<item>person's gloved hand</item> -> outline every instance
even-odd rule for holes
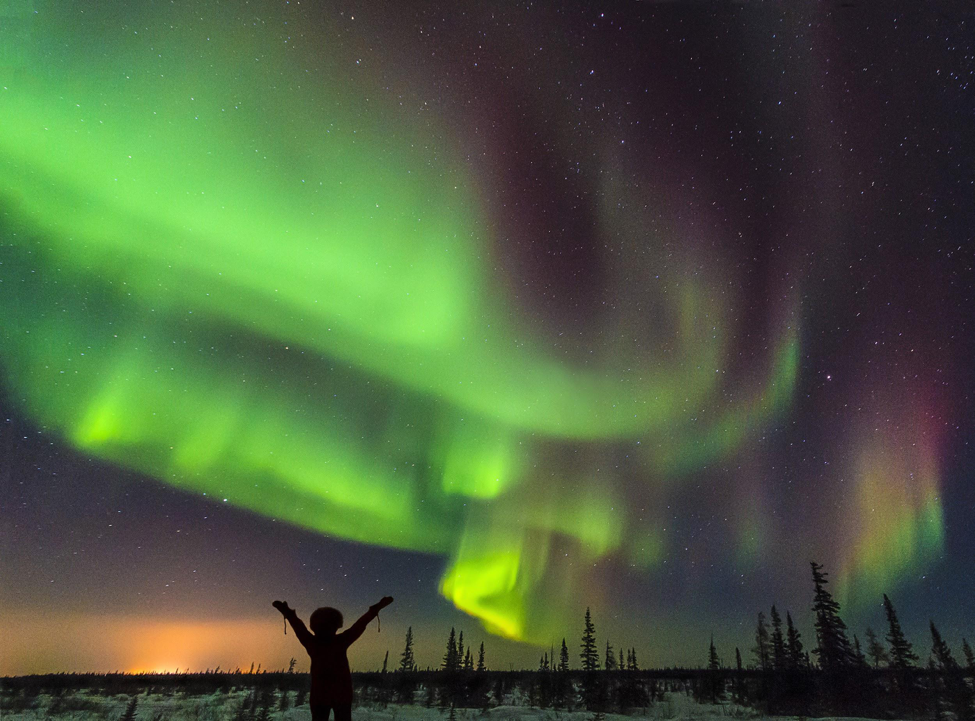
[[[272,602],[272,606],[284,615],[288,615],[292,610],[289,606],[287,602],[276,600]]]
[[[377,603],[372,606],[374,610],[378,611],[384,608],[392,603],[394,599],[390,596],[385,596]]]

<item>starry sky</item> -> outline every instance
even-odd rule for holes
[[[932,617],[951,644],[975,637],[973,390],[975,16],[946,6],[908,15],[869,3],[488,4],[308,2],[193,3],[25,1],[5,4],[0,30],[0,603],[1,672],[282,667],[300,650],[269,603],[283,597],[302,613],[333,604],[350,620],[386,593],[397,599],[352,652],[353,668],[376,669],[413,625],[419,665],[437,665],[451,625],[485,648],[492,668],[527,667],[565,635],[573,647],[591,606],[600,643],[636,647],[642,665],[702,664],[711,632],[725,660],[750,647],[756,612],[776,603],[812,642],[810,559],[825,564],[852,631],[882,627],[881,594],[889,593],[918,646]]]

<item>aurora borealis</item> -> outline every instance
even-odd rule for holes
[[[405,601],[390,609],[393,649],[401,628],[459,625],[495,636],[513,664],[575,630],[590,605],[609,631],[636,637],[658,664],[691,659],[673,640],[719,626],[717,637],[735,643],[759,606],[807,607],[809,558],[827,564],[852,621],[874,618],[880,593],[894,593],[917,625],[936,614],[951,632],[973,634],[971,555],[972,319],[972,17],[906,17],[859,8],[650,5],[626,11],[580,5],[559,12],[510,3],[496,8],[295,3],[36,3],[13,4],[6,27],[0,118],[0,382],[3,410],[1,606],[13,617],[153,618],[220,629],[254,628],[271,597],[288,596],[302,612],[325,602],[363,607],[385,592]],[[4,672],[75,662],[17,657]],[[139,656],[132,668],[188,664]]]

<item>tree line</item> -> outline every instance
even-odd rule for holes
[[[536,708],[586,709],[598,714],[612,710],[624,713],[651,705],[667,692],[688,692],[704,703],[749,705],[764,713],[803,716],[841,715],[880,718],[922,718],[975,721],[975,656],[967,639],[961,639],[962,661],[958,661],[933,621],[929,624],[931,646],[925,663],[905,635],[890,597],[882,595],[887,627],[882,636],[867,627],[863,644],[842,619],[840,606],[828,589],[828,575],[821,565],[812,561],[812,608],[815,637],[808,651],[789,609],[783,618],[776,606],[758,613],[750,656],[747,664],[736,646],[733,663],[724,663],[711,636],[704,666],[690,669],[641,669],[635,647],[616,649],[607,641],[601,655],[592,614],[587,607],[575,655],[565,637],[540,656],[537,669],[505,672],[489,670],[483,641],[476,649],[451,627],[439,668],[420,670],[415,660],[413,627],[408,628],[397,668],[390,674],[388,651],[380,671],[352,674],[359,702],[420,704],[444,710],[526,703]],[[237,689],[250,689],[233,718],[257,718],[273,707],[280,709],[306,704],[307,675],[294,673],[294,658],[286,671],[268,673],[252,666],[249,673],[210,671],[198,674],[59,674],[5,679],[0,692],[0,709],[31,708],[41,692],[49,693],[66,707],[72,691],[87,688],[108,695],[137,691],[194,695],[216,690],[231,693]],[[578,658],[577,668],[569,667],[573,654]]]

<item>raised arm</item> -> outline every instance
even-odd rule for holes
[[[342,640],[346,647],[355,642],[362,634],[369,623],[378,616],[378,612],[393,602],[393,598],[388,596],[383,598],[377,603],[369,607],[369,610],[364,614],[348,629],[340,634]]]
[[[296,612],[286,602],[274,601],[272,605],[281,612],[292,627],[298,639],[306,649],[309,649],[314,637],[308,630],[304,623],[298,616]]]

